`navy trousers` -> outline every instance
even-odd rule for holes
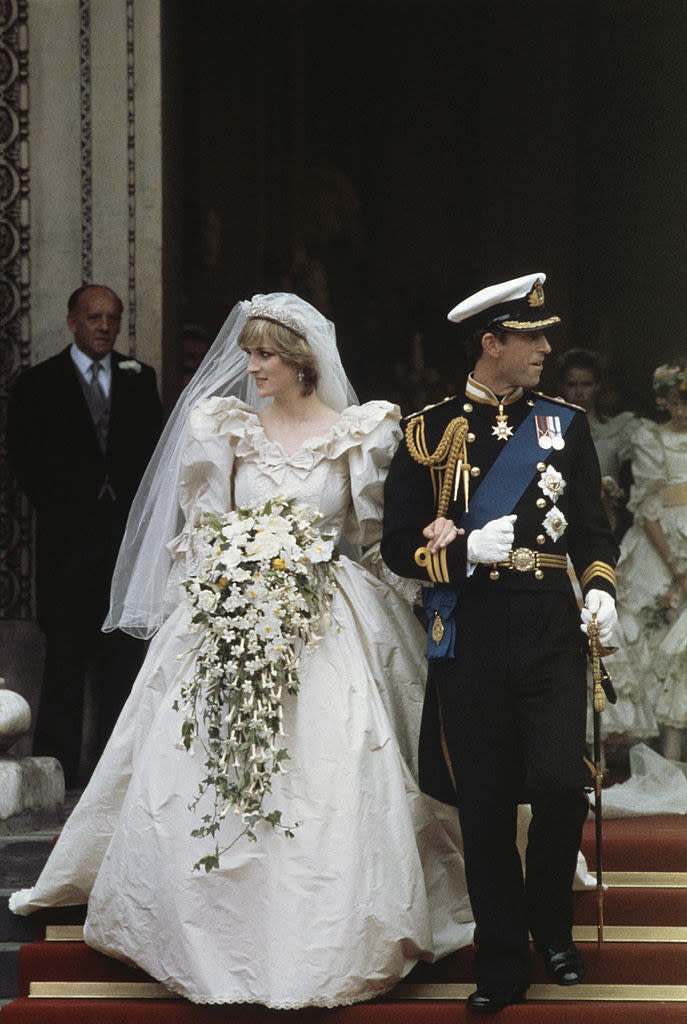
[[[486,581],[467,587],[456,612],[455,658],[431,663],[420,744],[420,779],[423,786],[423,766],[436,763],[436,725],[461,821],[468,888],[479,937],[475,965],[477,985],[494,990],[529,981],[529,931],[538,945],[560,946],[572,941],[572,883],[588,802],[584,791],[591,778],[585,765],[586,671],[579,613],[571,591],[515,591]],[[528,838],[525,882],[516,842],[517,804],[529,801],[533,815]]]

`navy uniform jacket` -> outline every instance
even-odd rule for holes
[[[543,555],[570,556],[584,594],[590,589],[602,589],[615,596],[615,566],[618,548],[601,503],[601,483],[598,461],[584,411],[575,411],[560,450],[535,448],[531,461],[531,478],[512,511],[516,516],[513,550],[525,548]],[[467,593],[474,582],[483,582],[495,571],[489,566],[479,565],[467,579],[467,534],[457,536],[442,555],[434,555],[419,566],[415,553],[427,543],[421,530],[437,517],[437,496],[430,469],[418,463],[411,455],[405,437],[398,446],[386,481],[382,555],[388,566],[400,576],[417,578],[426,583],[451,583]],[[474,497],[493,462],[508,443],[494,436],[497,407],[464,397],[453,397],[420,413],[426,452],[433,453],[451,420],[460,417],[468,421],[466,449],[471,471],[469,477],[469,495]],[[500,568],[497,579],[489,580],[493,586],[521,590],[570,589],[567,573],[543,566],[539,573]],[[525,392],[518,400],[504,406],[509,425],[516,429],[531,411],[538,395]],[[544,461],[563,476],[556,503],[549,492],[539,486],[545,468]],[[465,504],[462,475],[456,501],[452,496],[445,514],[460,526]],[[562,511],[566,524],[563,529],[555,510]],[[547,532],[544,521],[547,516],[554,522]]]
[[[538,447],[534,421],[524,427],[535,434],[530,471],[524,490],[512,510],[515,515],[513,552],[523,548],[524,564],[551,559],[557,566],[520,571],[510,568],[478,565],[467,578],[467,535],[458,535],[442,554],[416,559],[416,553],[427,545],[421,530],[435,519],[442,475],[418,463],[411,453],[406,438],[401,439],[386,481],[382,556],[391,569],[401,576],[418,578],[427,584],[447,584],[459,591],[457,615],[463,602],[478,601],[487,616],[490,587],[522,592],[524,602],[532,591],[566,592],[572,612],[575,606],[564,556],[569,554],[584,593],[593,588],[615,594],[615,566],[618,550],[601,503],[601,483],[598,462],[584,411],[575,411],[564,437],[564,447],[546,452]],[[465,451],[469,465],[469,500],[475,496],[491,465],[509,443],[494,436],[497,408],[471,398],[457,397],[423,411],[419,424],[410,417],[405,421],[413,448],[420,439],[424,451],[433,454],[451,420],[464,417],[468,424]],[[442,734],[434,688],[430,685],[427,690],[420,745],[421,788],[442,801],[455,803],[455,795],[442,752]],[[531,412],[537,395],[526,392],[504,408],[508,425],[516,429]],[[465,507],[462,473],[456,501],[452,489],[445,515],[460,525]],[[547,464],[561,475],[555,503],[551,492],[541,488]],[[460,672],[460,650],[455,651],[455,667]],[[493,644],[500,644],[496,629]]]

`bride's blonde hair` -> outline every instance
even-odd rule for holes
[[[271,345],[280,357],[300,371],[299,379],[304,395],[309,395],[316,389],[319,379],[319,373],[315,356],[307,341],[283,324],[264,318],[250,318],[241,330],[237,339],[237,345],[245,351],[256,341],[263,340]]]

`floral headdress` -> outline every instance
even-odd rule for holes
[[[679,365],[670,366],[667,364],[663,364],[654,371],[652,384],[654,391],[659,392],[675,387],[679,390],[683,392],[687,391],[687,367]]]
[[[666,393],[669,389],[676,388],[684,397],[687,392],[687,367],[679,364],[673,365],[663,364],[654,371],[652,382],[656,404],[661,409],[666,407]]]

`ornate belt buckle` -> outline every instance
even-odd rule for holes
[[[536,565],[536,553],[529,548],[521,547],[511,553],[512,568],[521,572],[525,572],[533,570]]]

